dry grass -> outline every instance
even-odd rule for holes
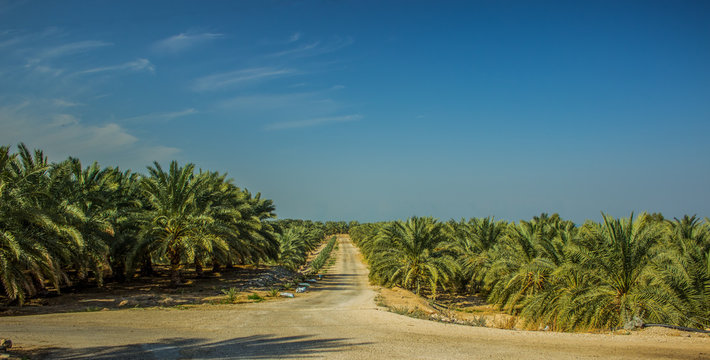
[[[413,317],[480,327],[491,327],[503,329],[522,329],[523,323],[518,317],[506,314],[492,306],[485,303],[482,298],[474,295],[461,295],[441,294],[435,302],[415,294],[407,290],[395,287],[390,289],[386,288],[381,288],[376,299],[376,305],[386,307],[393,312]]]

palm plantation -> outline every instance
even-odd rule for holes
[[[235,264],[278,264],[293,270],[303,269],[308,255],[331,234],[348,232],[370,266],[370,281],[385,286],[398,286],[435,299],[442,293],[477,295],[506,313],[520,316],[529,326],[562,330],[619,328],[634,322],[659,323],[701,328],[710,327],[710,222],[691,215],[668,221],[658,214],[614,218],[602,213],[602,223],[588,221],[580,226],[554,215],[542,214],[527,221],[507,222],[484,217],[443,223],[431,217],[414,217],[406,220],[363,224],[342,221],[325,223],[302,220],[276,220],[274,203],[235,185],[224,173],[196,170],[196,165],[173,162],[165,169],[156,162],[144,174],[91,164],[85,167],[78,158],[50,164],[43,152],[20,145],[14,154],[9,147],[0,147],[0,287],[5,301],[21,304],[29,297],[78,283],[101,286],[105,280],[122,281],[153,274],[156,265],[169,267],[171,286],[179,286],[183,281],[181,270],[191,267],[199,278],[209,271],[215,274]]]
[[[603,223],[588,221],[580,227],[555,215],[542,214],[530,220],[517,223],[495,222],[488,218],[446,222],[443,232],[434,231],[436,220],[425,220],[428,226],[416,226],[422,219],[354,226],[349,232],[371,266],[371,279],[378,284],[419,290],[418,284],[427,284],[431,294],[441,291],[477,294],[507,313],[520,316],[532,328],[548,327],[557,330],[620,328],[637,322],[670,324],[704,329],[710,326],[710,275],[710,254],[709,223],[692,216],[670,222],[658,214],[616,219],[603,213]],[[435,234],[427,237],[434,240],[429,242],[415,241],[426,237],[405,236],[405,234]],[[405,231],[405,224],[430,231]],[[426,247],[416,246],[423,243],[436,244]]]
[[[305,254],[325,239],[323,223],[298,224],[273,222],[275,208],[272,201],[238,187],[224,173],[196,171],[193,164],[180,165],[173,161],[166,170],[158,162],[148,168],[147,175],[92,164],[84,167],[78,159],[71,158],[58,163],[50,163],[41,151],[31,151],[21,144],[15,154],[7,147],[0,147],[0,288],[8,301],[22,304],[26,298],[49,290],[59,292],[63,287],[76,283],[101,285],[107,277],[115,281],[125,281],[141,274],[152,275],[155,263],[169,265],[171,284],[175,287],[182,282],[181,269],[191,265],[200,276],[208,264],[214,273],[234,264],[276,263],[282,259],[285,266],[297,268],[305,261]],[[292,226],[301,226],[296,231],[302,245],[285,254],[282,234]]]

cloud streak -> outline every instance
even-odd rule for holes
[[[80,75],[87,74],[92,74],[108,72],[121,71],[130,71],[134,72],[143,71],[147,71],[152,73],[156,70],[154,66],[148,59],[140,58],[137,60],[116,65],[111,66],[99,67],[80,71],[76,74]]]
[[[265,56],[271,58],[276,58],[288,56],[297,57],[305,57],[321,55],[337,51],[351,45],[355,41],[351,38],[342,38],[338,37],[326,42],[318,41],[293,48],[269,54]]]
[[[19,36],[15,36],[7,39],[0,40],[0,48],[9,47],[16,45],[21,44],[27,40],[27,39],[31,39],[29,35],[23,35]],[[11,34],[11,32],[10,31],[6,31],[1,34],[0,33],[0,37]]]
[[[73,107],[78,106],[83,104],[69,101],[62,99],[56,98],[58,99],[53,99],[52,102],[55,106],[62,107]]]
[[[294,32],[289,38],[288,42],[295,42],[299,40],[302,36],[302,33],[300,32]]]
[[[124,119],[124,121],[157,121],[155,120],[164,121],[168,121],[176,118],[183,117],[199,113],[200,112],[193,108],[189,108],[184,110],[172,112],[156,113],[149,114],[132,117]]]
[[[244,69],[228,72],[215,74],[199,78],[193,82],[192,90],[198,92],[213,91],[235,86],[283,77],[296,74],[297,70],[265,67],[264,67]]]
[[[75,42],[47,48],[39,52],[40,59],[44,59],[61,57],[73,54],[86,52],[98,48],[114,45],[107,42],[91,40]]]
[[[187,32],[178,34],[156,42],[153,46],[155,51],[167,53],[180,53],[201,44],[215,40],[223,37],[223,34],[217,33],[209,33],[207,32],[197,33],[189,31]]]
[[[270,57],[280,57],[288,55],[298,54],[302,54],[318,48],[320,42],[316,42],[307,44],[291,49],[286,50],[279,52],[274,53],[267,55]]]
[[[325,117],[296,121],[274,123],[266,126],[264,129],[268,131],[282,130],[291,129],[311,127],[326,125],[336,123],[341,123],[357,121],[363,118],[358,114],[353,114],[349,115],[330,117]]]

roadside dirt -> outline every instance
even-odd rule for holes
[[[184,270],[185,283],[177,287],[170,287],[167,271],[158,270],[158,276],[140,278],[124,283],[107,283],[103,288],[89,287],[82,289],[71,289],[59,295],[51,293],[45,296],[32,299],[22,307],[12,306],[0,306],[0,317],[7,316],[30,315],[86,311],[87,312],[132,308],[187,306],[218,303],[224,301],[226,297],[222,290],[236,289],[234,303],[250,302],[248,295],[257,294],[265,299],[272,297],[272,289],[280,290],[282,286],[289,286],[298,274],[279,267],[258,266],[237,266],[225,269],[218,273],[208,273],[199,279],[191,270]]]
[[[164,307],[187,307],[199,305],[212,305],[225,302],[227,297],[224,291],[235,290],[231,303],[236,304],[254,302],[247,297],[257,294],[263,301],[280,299],[277,292],[294,290],[296,284],[305,279],[306,267],[296,272],[278,266],[258,265],[236,265],[222,268],[217,274],[207,270],[199,277],[192,268],[183,268],[181,272],[184,283],[177,287],[171,287],[168,266],[154,266],[155,276],[144,276],[124,282],[107,282],[102,288],[92,285],[84,287],[76,286],[64,289],[60,295],[51,290],[44,295],[29,299],[23,306],[3,306],[4,299],[0,296],[0,317],[7,316],[30,315],[72,312],[82,312],[105,311],[118,309]],[[307,265],[314,259],[325,246],[325,242],[307,256]]]
[[[375,299],[376,303],[391,312],[416,318],[449,323],[510,330],[546,331],[541,328],[526,327],[522,319],[502,312],[491,305],[485,303],[476,296],[441,296],[433,302],[410,291],[396,287],[392,288],[376,288],[378,294]],[[710,339],[710,334],[686,332],[672,329],[657,327],[651,327],[635,331],[620,330],[614,331],[601,331],[589,332],[593,334],[604,334],[637,336],[690,337]]]
[[[90,312],[0,317],[0,338],[11,338],[18,349],[35,358],[68,359],[260,359],[283,358],[372,359],[469,359],[473,358],[590,359],[710,359],[710,339],[705,337],[688,337],[650,332],[642,335],[576,334],[535,331],[520,331],[468,326],[417,319],[392,313],[375,304],[376,291],[367,283],[367,267],[359,260],[359,252],[344,235],[337,251],[337,261],[324,278],[311,287],[308,293],[280,301],[232,305],[211,305],[183,309],[174,308],[127,309]]]

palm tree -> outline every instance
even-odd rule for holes
[[[389,286],[397,285],[413,290],[419,295],[423,286],[428,286],[431,296],[435,299],[438,285],[444,287],[457,270],[458,264],[447,254],[441,246],[445,240],[441,223],[429,217],[412,217],[405,222],[397,221],[384,227],[379,233],[371,261],[371,277],[382,284]]]
[[[368,261],[374,252],[377,236],[380,230],[386,223],[369,223],[350,227],[349,234],[354,243],[359,247],[366,261]]]
[[[262,199],[260,193],[253,195],[247,189],[241,190],[241,196],[240,200],[241,204],[238,208],[243,216],[235,219],[242,250],[239,254],[242,262],[250,261],[256,263],[263,261],[276,260],[279,256],[279,248],[280,244],[276,236],[277,232],[273,225],[268,220],[275,218],[275,208],[272,200],[266,199]]]
[[[278,257],[279,243],[275,236],[275,229],[267,220],[275,217],[273,201],[266,199],[262,199],[260,193],[253,196],[249,191],[241,189],[234,185],[231,179],[226,179],[226,175],[222,175],[216,172],[207,172],[200,175],[205,178],[205,187],[198,197],[197,203],[202,212],[209,215],[213,220],[210,226],[210,231],[217,236],[213,238],[212,250],[202,249],[201,254],[211,256],[213,264],[213,272],[218,272],[223,264],[242,263],[257,263],[261,261],[274,260]],[[201,261],[207,256],[199,256],[194,259],[198,274],[202,266]]]
[[[83,245],[83,238],[77,230],[63,222],[72,212],[70,208],[64,205],[51,195],[49,175],[50,165],[42,152],[37,150],[32,154],[23,143],[18,148],[18,154],[9,155],[9,147],[0,147],[0,283],[9,299],[16,300],[21,304],[27,295],[32,295],[39,289],[44,289],[44,280],[48,280],[58,292],[61,283],[70,281],[63,269],[63,264],[69,263],[73,250],[81,249]]]
[[[132,256],[132,250],[142,250],[133,248],[138,243],[141,226],[141,214],[148,209],[143,207],[146,202],[141,187],[141,179],[140,175],[129,170],[122,172],[114,168],[113,175],[114,187],[109,200],[112,208],[108,212],[108,220],[114,230],[108,242],[109,250],[109,263],[113,280],[124,281],[128,277],[132,277],[133,269],[131,261],[136,260],[143,262],[150,258],[150,251],[141,252],[139,256]]]
[[[445,228],[446,235],[448,239],[446,247],[458,261],[461,269],[462,283],[463,288],[467,284],[471,284],[471,289],[474,293],[481,290],[482,282],[485,275],[485,271],[491,264],[491,253],[496,245],[498,245],[504,236],[507,224],[501,221],[495,221],[490,217],[481,219],[473,218],[467,221],[462,220],[458,222],[450,221]]]
[[[655,262],[660,272],[660,286],[673,294],[675,300],[668,305],[675,305],[675,311],[671,312],[670,322],[687,326],[705,328],[710,326],[710,227],[708,223],[703,223],[695,216],[687,216],[668,223],[670,227],[670,235],[667,242],[660,249]]]
[[[547,325],[556,330],[570,330],[581,325],[577,316],[579,309],[574,302],[576,298],[594,284],[594,278],[591,272],[579,264],[580,250],[577,244],[578,230],[574,227],[564,227],[555,231],[555,236],[549,241],[541,241],[538,246],[542,255],[551,263],[545,284],[535,291],[524,298],[520,303],[520,313],[528,324],[534,323]]]
[[[101,168],[96,162],[84,169],[79,159],[69,158],[64,162],[54,165],[49,173],[50,181],[50,190],[53,196],[61,201],[62,206],[69,210],[68,215],[64,221],[79,231],[83,240],[83,246],[72,253],[71,264],[76,270],[78,278],[83,281],[87,279],[89,271],[92,271],[98,284],[102,285],[104,273],[109,261],[109,244],[115,233],[109,218],[114,206],[111,202],[112,194],[116,188],[113,168]]]
[[[43,275],[53,276],[54,269],[49,252],[39,244],[32,246],[32,241],[27,238],[27,227],[32,223],[40,223],[41,215],[32,205],[28,195],[23,190],[25,183],[21,172],[12,170],[20,170],[16,154],[9,154],[9,147],[2,146],[0,150],[0,284],[10,300],[18,300],[21,305],[26,293],[33,294],[36,290],[31,276],[42,279]],[[30,270],[29,277],[24,271]]]
[[[180,267],[182,263],[193,261],[197,250],[201,248],[209,250],[211,238],[204,229],[214,220],[207,214],[201,212],[197,202],[197,197],[203,189],[206,177],[197,177],[194,173],[194,165],[190,163],[181,168],[174,160],[166,173],[156,161],[153,167],[148,168],[150,176],[145,178],[142,185],[151,209],[147,215],[143,236],[159,256],[164,257],[169,261],[171,273],[171,284],[175,286],[181,283]]]
[[[527,296],[531,296],[544,289],[547,284],[551,273],[555,267],[555,263],[547,256],[542,245],[550,241],[545,227],[535,221],[522,221],[518,224],[511,224],[508,229],[504,240],[495,255],[495,259],[486,274],[485,283],[490,292],[487,300],[510,312],[517,312],[520,304]]]
[[[295,226],[287,229],[282,233],[276,236],[280,244],[278,261],[280,265],[292,270],[296,270],[306,262],[308,248],[305,237],[307,232],[307,228],[300,226]]]
[[[578,309],[574,322],[595,328],[607,328],[621,326],[636,317],[653,321],[663,321],[667,318],[673,298],[665,289],[653,284],[657,274],[652,265],[653,248],[667,235],[665,228],[644,213],[635,221],[632,214],[629,218],[615,219],[603,213],[604,224],[588,223],[580,229],[579,250],[575,255],[579,258],[579,262],[593,277],[591,285],[586,287],[583,292],[577,295],[571,305]]]

